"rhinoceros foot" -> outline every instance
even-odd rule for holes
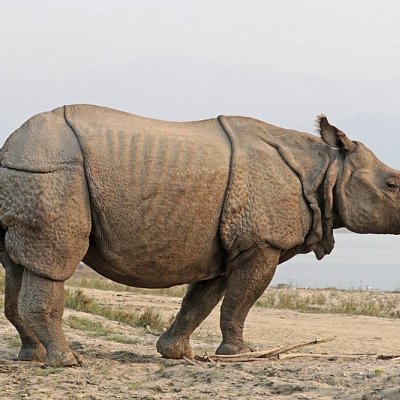
[[[69,351],[70,352],[53,351],[48,353],[45,359],[45,365],[52,367],[60,367],[79,366],[83,364],[84,360],[82,356],[75,352]]]
[[[18,360],[21,361],[38,361],[42,362],[45,360],[46,354],[46,350],[43,345],[39,343],[34,347],[28,347],[22,346],[22,347],[18,355]]]
[[[189,341],[189,338],[185,336],[173,336],[168,330],[162,334],[157,342],[156,348],[159,353],[165,358],[180,359],[185,357],[190,359],[194,358],[194,354]]]
[[[243,343],[235,344],[225,343],[221,343],[221,344],[216,351],[217,356],[218,355],[231,355],[245,353],[251,352],[254,350],[250,348],[250,347]]]

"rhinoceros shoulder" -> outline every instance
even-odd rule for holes
[[[324,154],[325,148],[320,139],[308,134],[277,127],[252,118],[242,117],[218,117],[232,143],[232,168],[222,220],[221,230],[224,243],[228,249],[237,246],[245,248],[256,241],[266,242],[278,248],[286,250],[302,244],[308,235],[313,234],[314,227],[320,228],[320,213],[315,198],[315,192],[322,182],[329,163],[329,154]],[[322,231],[315,234],[320,237]]]

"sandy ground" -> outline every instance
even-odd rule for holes
[[[72,346],[84,356],[86,361],[83,367],[71,368],[48,368],[36,363],[13,361],[17,352],[15,331],[2,315],[0,319],[0,399],[208,399],[212,398],[223,399],[245,398],[250,399],[377,399],[400,400],[400,359],[379,360],[374,356],[360,356],[352,359],[338,358],[300,358],[239,363],[203,363],[196,361],[197,366],[185,360],[163,360],[154,348],[157,336],[141,328],[135,328],[87,314],[66,310],[64,330]],[[352,354],[400,354],[400,320],[358,316],[319,314],[310,314],[254,307],[251,311],[247,321],[245,334],[248,343],[258,350],[332,336],[337,337],[333,341],[301,349],[296,352],[339,355]],[[157,309],[167,319],[179,309],[180,299],[120,292],[85,289],[85,293],[92,295],[102,303],[115,305],[128,310],[142,310],[147,307]],[[219,313],[216,309],[195,333],[191,341],[197,354],[213,354],[220,340],[218,324]],[[78,315],[101,322],[114,333],[131,340],[130,344],[116,342],[107,337],[94,337],[91,333],[71,328],[68,324],[69,315]]]

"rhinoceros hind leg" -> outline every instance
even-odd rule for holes
[[[18,299],[20,291],[24,269],[19,265],[15,264],[9,257],[5,251],[2,255],[2,262],[6,271],[5,282],[5,314],[8,320],[14,325],[18,332],[21,340],[21,348],[18,355],[18,360],[23,361],[44,361],[46,354],[45,348],[39,340],[36,335],[30,327],[24,324],[18,312]]]
[[[223,339],[216,353],[222,355],[237,354],[247,352],[252,350],[244,343],[243,334],[244,323],[250,309],[268,286],[274,274],[279,258],[280,250],[271,248],[254,246],[234,259],[228,267],[229,274],[227,278],[227,286],[225,296],[221,308],[221,318],[220,323]]]
[[[29,326],[46,349],[45,363],[50,366],[71,366],[80,364],[77,358],[71,350],[66,340],[62,331],[62,318],[64,306],[64,283],[50,280],[33,274],[26,269],[23,274],[21,289],[18,301],[18,311],[25,324]]]
[[[186,294],[183,300],[181,308],[170,328],[162,334],[157,343],[157,350],[164,358],[193,358],[194,354],[190,345],[189,339],[192,333],[209,314],[218,303],[222,297],[225,290],[225,277],[218,277],[213,279],[194,283],[190,285]]]

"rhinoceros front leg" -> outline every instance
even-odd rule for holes
[[[228,266],[228,272],[226,292],[221,308],[221,318],[220,323],[223,339],[221,344],[217,350],[216,354],[226,355],[242,353],[252,350],[244,343],[243,336],[244,323],[250,309],[268,286],[273,276],[279,260],[280,250],[273,248],[255,245],[234,259]]]
[[[193,358],[194,356],[189,340],[192,333],[210,313],[218,303],[224,294],[225,288],[225,277],[221,276],[210,280],[198,282],[191,284],[182,302],[181,308],[170,328],[162,334],[157,343],[157,351],[167,358]]]
[[[71,350],[66,340],[62,331],[62,318],[64,307],[64,282],[57,282],[33,274],[27,270],[24,270],[21,289],[18,301],[18,311],[24,322],[24,324],[30,327],[44,346],[47,352],[45,363],[50,366],[70,366],[80,364]]]
[[[8,320],[14,325],[18,332],[21,340],[22,345],[17,358],[22,361],[44,361],[46,355],[46,351],[34,332],[28,325],[24,324],[18,312],[18,302],[24,269],[20,266],[16,264],[9,258],[8,254],[3,253],[2,258],[2,262],[6,272],[5,279],[5,301],[4,305],[5,309],[5,314]]]

